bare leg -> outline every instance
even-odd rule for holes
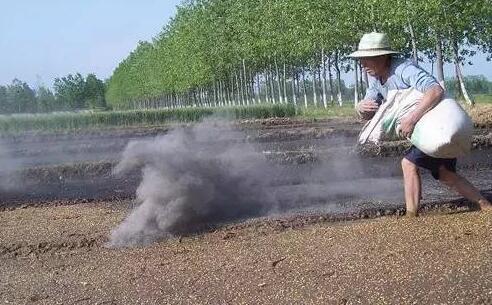
[[[403,172],[404,184],[405,199],[406,205],[406,216],[418,216],[418,208],[421,197],[421,180],[419,168],[409,160],[403,158],[401,164]]]
[[[475,204],[476,204],[483,210],[488,209],[492,209],[491,203],[484,197],[480,193],[468,180],[454,172],[453,172],[442,166],[439,170],[439,180],[452,189],[456,191],[463,196]]]

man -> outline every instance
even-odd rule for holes
[[[380,106],[380,97],[386,98],[388,91],[413,88],[423,93],[423,97],[415,109],[402,119],[400,127],[402,136],[409,139],[416,124],[425,113],[441,101],[444,91],[437,81],[429,74],[408,60],[401,59],[391,56],[399,53],[390,49],[386,34],[373,32],[362,36],[359,45],[358,50],[348,56],[360,59],[361,65],[368,74],[369,82],[365,99],[358,104],[357,109],[362,118],[369,120],[373,116]],[[483,210],[492,208],[491,203],[485,198],[480,193],[470,182],[456,173],[456,158],[450,159],[435,158],[425,154],[413,145],[401,162],[403,172],[406,208],[407,216],[418,216],[418,208],[421,197],[421,179],[419,167],[430,170],[433,177],[459,193]]]

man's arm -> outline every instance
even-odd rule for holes
[[[440,102],[444,94],[444,91],[440,85],[436,84],[431,87],[425,91],[422,100],[418,104],[416,108],[402,119],[400,126],[400,131],[402,135],[407,138],[411,137],[411,135],[416,124],[422,117],[425,113],[431,109]]]
[[[402,119],[400,127],[400,131],[403,136],[407,138],[411,137],[415,125],[425,113],[434,107],[442,98],[444,94],[444,90],[433,76],[426,71],[412,63],[404,65],[400,75],[403,82],[423,93],[424,95],[421,101],[419,102],[414,110]]]
[[[375,79],[369,76],[369,82],[367,90],[365,96],[363,100],[357,104],[356,110],[360,117],[366,120],[370,120],[374,115],[379,107],[379,105],[375,102],[377,98],[378,90],[377,92],[376,86]]]

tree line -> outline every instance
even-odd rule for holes
[[[485,76],[481,75],[473,75],[471,76],[466,76],[464,79],[465,86],[471,94],[481,94],[492,95],[492,81],[489,81]],[[446,87],[448,91],[449,95],[454,96],[458,94],[460,89],[459,84],[456,78],[447,78],[445,81]]]
[[[141,42],[135,50],[118,65],[109,80],[106,96],[108,103],[117,108],[131,108],[154,105],[167,107],[237,105],[265,102],[324,105],[342,102],[341,72],[352,72],[354,79],[352,98],[357,102],[363,94],[365,74],[358,63],[345,57],[355,49],[362,34],[373,31],[389,33],[393,47],[416,62],[426,59],[436,64],[437,79],[444,85],[443,63],[447,62],[455,64],[460,93],[471,102],[462,74],[461,67],[476,49],[492,55],[492,0],[465,0],[459,1],[437,0],[203,0],[186,0],[181,3],[175,16],[151,42]]]
[[[59,111],[70,111],[88,109],[98,109],[103,110],[107,108],[105,97],[106,86],[104,82],[96,77],[94,74],[88,74],[85,78],[79,73],[74,74],[70,74],[61,78],[56,78],[52,90],[44,86],[34,89],[25,82],[15,79],[7,86],[0,85],[0,114],[29,113],[37,113]]]

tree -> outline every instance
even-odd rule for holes
[[[99,79],[93,74],[88,74],[85,81],[84,96],[85,100],[86,100],[85,104],[90,106],[90,108],[97,109],[106,109],[105,92],[105,85],[103,81]]]
[[[85,87],[85,80],[79,72],[74,75],[70,74],[64,77],[55,79],[54,84],[55,95],[57,100],[58,105],[63,109],[68,110],[75,110],[82,109],[86,108]]]
[[[56,100],[54,95],[51,90],[43,86],[42,86],[37,90],[36,95],[39,113],[40,112],[50,112],[56,110]]]
[[[7,103],[7,87],[3,86],[0,85],[0,114],[4,114],[8,113],[9,107]]]
[[[487,80],[484,75],[473,75],[464,77],[464,81],[465,85],[468,89],[471,94],[492,94],[492,82]],[[455,95],[460,93],[456,91],[454,84],[456,84],[456,78],[447,78],[446,81],[446,87],[449,88],[448,90],[451,95]]]
[[[307,96],[312,96],[313,102],[318,100],[318,92],[323,93],[323,105],[327,107],[327,83],[330,87],[330,96],[338,86],[333,86],[332,71],[336,72],[336,84],[340,83],[340,72],[354,71],[356,76],[353,96],[357,102],[362,87],[358,83],[363,77],[362,73],[357,77],[359,66],[345,56],[353,50],[363,33],[378,31],[388,33],[392,40],[392,46],[418,63],[422,54],[436,61],[441,68],[444,61],[454,62],[459,72],[467,57],[473,55],[471,47],[477,47],[492,54],[492,6],[489,0],[459,1],[431,0],[354,0],[350,2],[343,0],[187,0],[179,6],[176,15],[151,42],[140,42],[134,51],[122,61],[109,79],[106,96],[108,103],[117,107],[126,108],[149,105],[148,101],[163,100],[165,105],[180,106],[227,105],[254,102],[264,96],[267,102],[288,102],[288,96],[292,96],[291,102],[297,102],[297,93],[304,93],[307,106]],[[338,102],[342,103],[342,92],[337,92]],[[462,81],[461,89],[466,97],[466,87]],[[299,90],[300,85],[307,90]]]
[[[35,92],[28,85],[28,84],[17,79],[14,79],[11,84],[7,86],[7,113],[23,113],[27,112],[32,113],[37,112],[37,105],[35,96]]]

